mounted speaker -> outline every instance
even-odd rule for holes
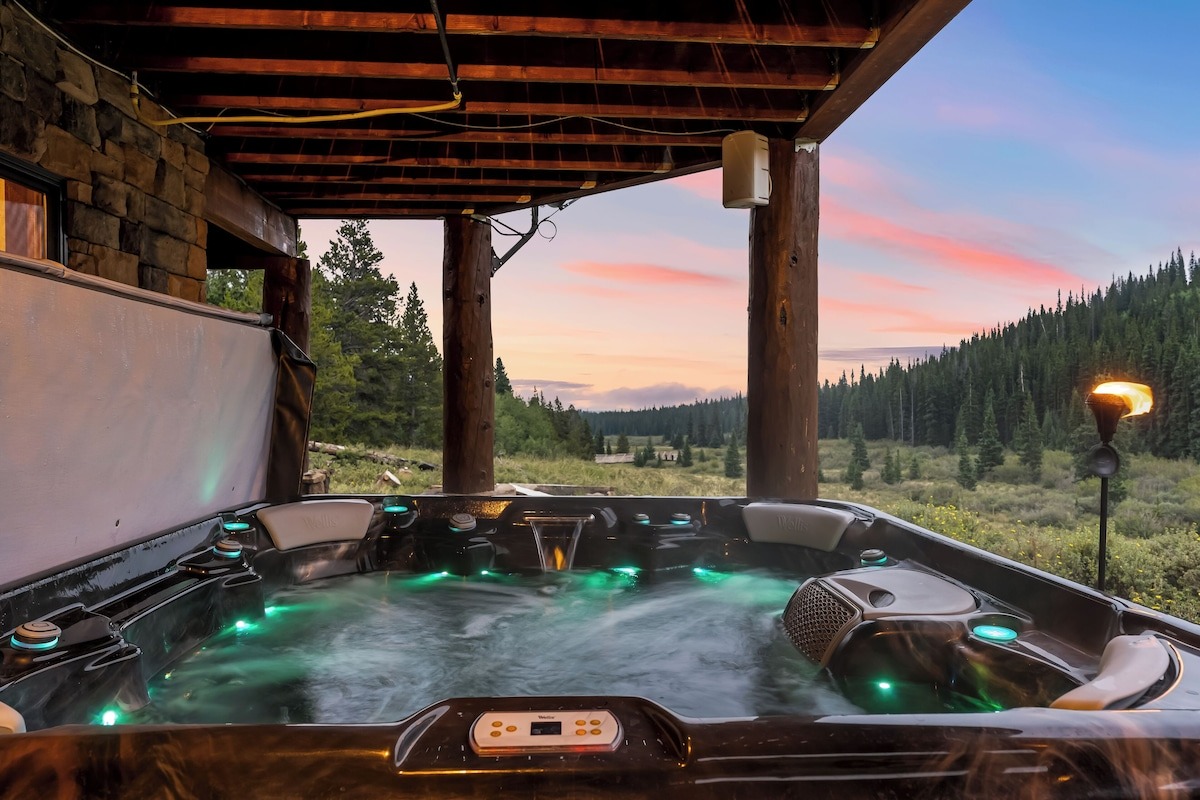
[[[764,136],[748,129],[724,137],[722,144],[723,190],[723,205],[727,208],[748,208],[768,204],[770,191],[768,139]]]

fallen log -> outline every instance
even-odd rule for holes
[[[438,465],[418,460],[408,459],[395,455],[374,451],[357,450],[346,446],[312,441],[308,441],[308,451],[336,456],[343,456],[367,460],[387,465],[401,466],[412,465],[423,471],[430,471],[439,469]]]

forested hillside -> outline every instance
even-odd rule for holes
[[[744,442],[747,406],[745,397],[740,394],[732,398],[707,399],[684,405],[657,407],[632,411],[583,411],[583,416],[593,429],[607,436],[665,436],[667,442],[684,438],[694,446],[709,447],[724,447],[730,434],[738,444]]]
[[[915,445],[953,446],[961,423],[968,444],[976,446],[995,438],[1018,451],[1033,436],[1043,447],[1074,450],[1095,443],[1095,427],[1083,401],[1091,387],[1102,380],[1123,379],[1149,384],[1156,394],[1153,414],[1121,427],[1121,447],[1171,458],[1200,458],[1200,260],[1176,250],[1168,261],[1142,275],[1127,274],[1100,291],[1059,296],[1053,307],[1031,310],[1023,319],[978,335],[933,357],[905,366],[897,362],[872,374],[862,370],[820,387],[819,429],[821,438],[851,438],[857,425],[866,439],[903,441]],[[592,427],[607,434],[660,435],[693,434],[716,446],[729,434],[741,438],[745,428],[746,399],[740,397],[624,412],[583,412]]]
[[[1069,294],[1051,307],[1031,311],[1022,320],[989,331],[906,368],[894,362],[885,370],[842,377],[835,385],[827,382],[820,390],[819,429],[822,437],[847,438],[859,424],[867,439],[896,439],[911,443],[950,446],[961,422],[970,445],[990,433],[989,405],[1001,443],[1015,445],[1034,420],[1045,447],[1074,449],[1080,438],[1092,444],[1096,430],[1082,398],[1101,380],[1120,379],[1149,384],[1155,392],[1155,409],[1150,415],[1122,428],[1122,446],[1169,458],[1200,457],[1200,261],[1176,251],[1167,262],[1139,277],[1131,273],[1088,295]]]

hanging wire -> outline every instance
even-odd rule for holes
[[[453,110],[461,107],[462,95],[458,87],[458,79],[450,53],[443,20],[435,0],[430,0],[431,9],[436,22],[452,91],[452,99],[446,102],[409,107],[393,107],[346,113],[296,116],[281,115],[261,112],[249,115],[223,116],[226,109],[215,115],[180,117],[158,120],[145,116],[140,105],[140,91],[135,70],[130,79],[130,99],[138,119],[144,123],[157,127],[163,127],[180,124],[215,123],[249,123],[308,124],[359,120],[392,115],[429,113]]]

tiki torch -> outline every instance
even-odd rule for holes
[[[1124,382],[1105,382],[1095,387],[1085,401],[1095,416],[1100,442],[1089,451],[1087,463],[1089,471],[1101,479],[1098,566],[1096,589],[1101,592],[1105,591],[1108,510],[1109,504],[1109,479],[1118,473],[1120,466],[1119,454],[1111,443],[1116,431],[1118,422],[1122,418],[1141,415],[1149,412],[1154,404],[1151,388],[1143,384]]]

